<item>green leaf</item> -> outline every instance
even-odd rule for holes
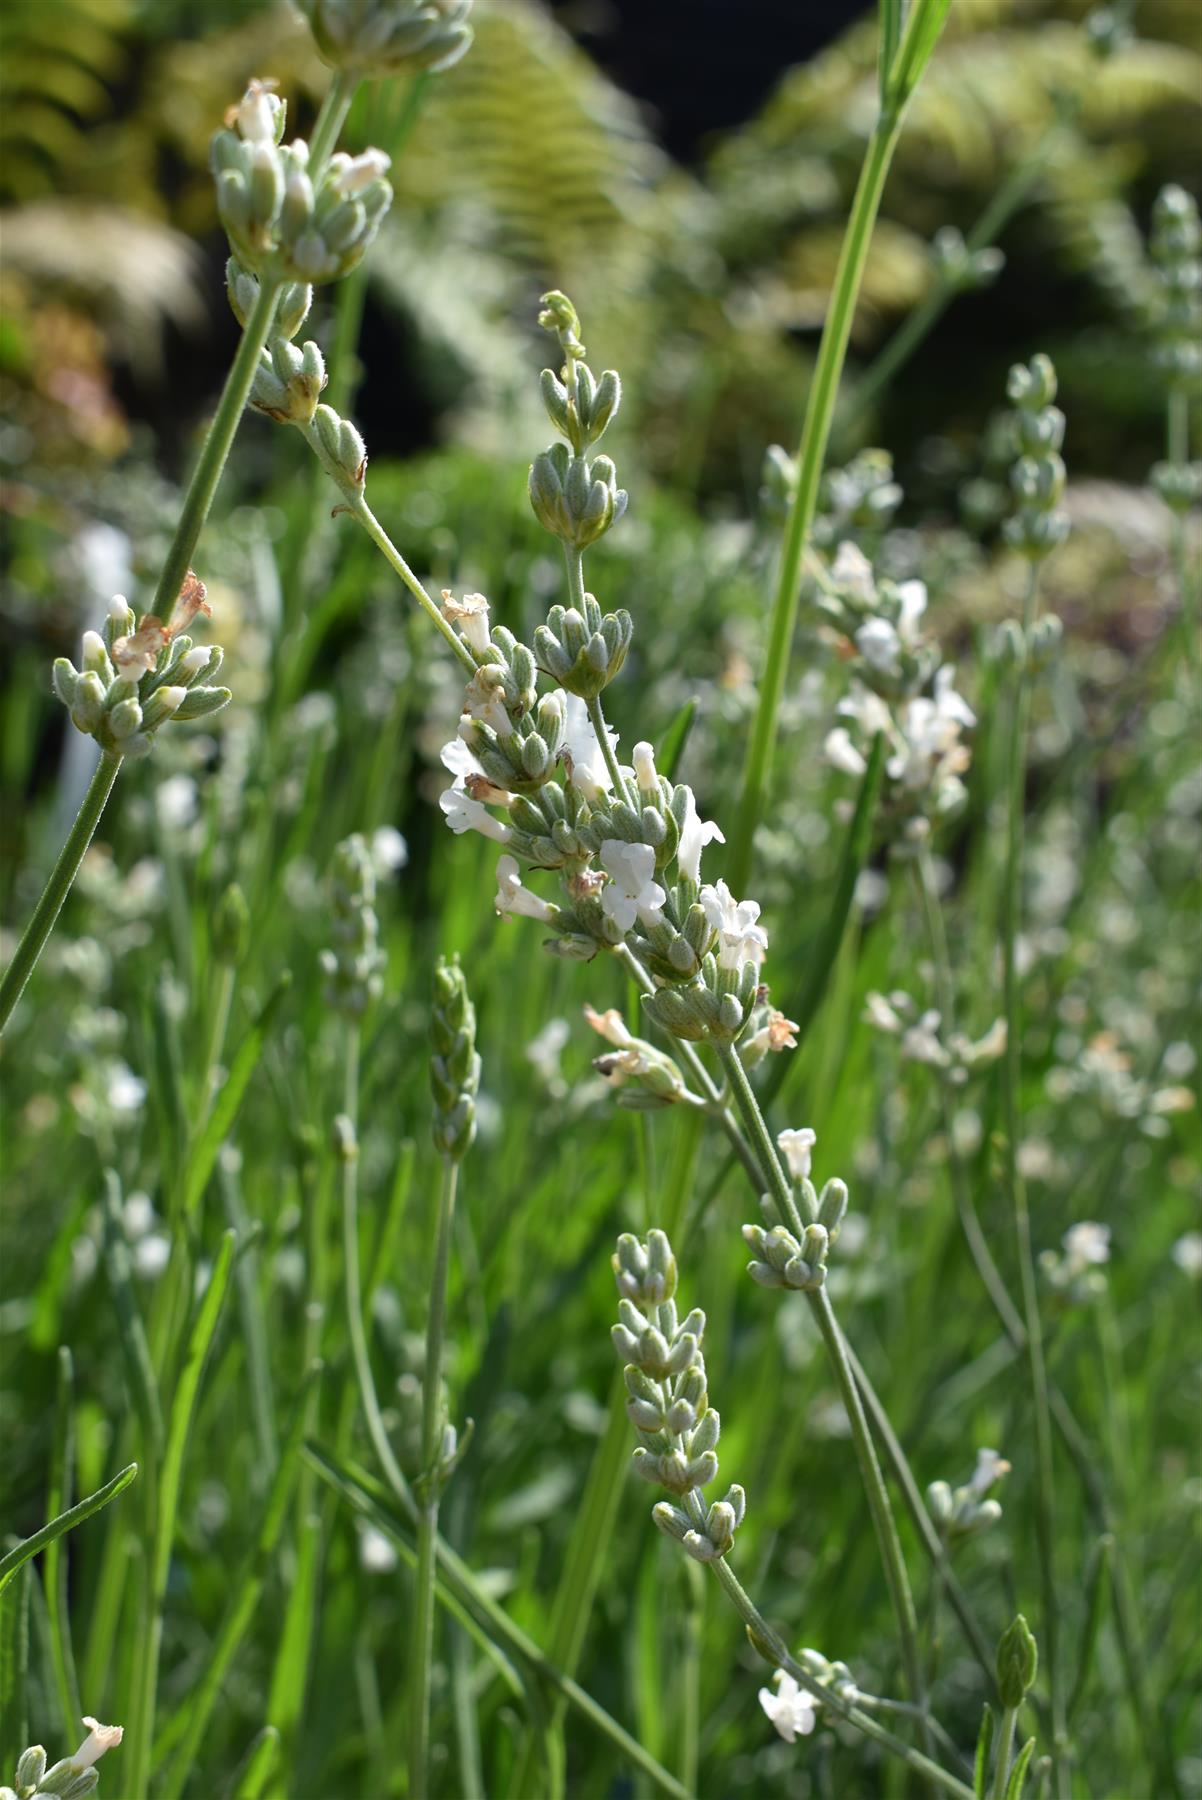
[[[0,1594],[24,1563],[66,1532],[70,1531],[100,1510],[125,1489],[138,1474],[138,1465],[132,1462],[103,1487],[45,1525],[37,1532],[15,1545],[0,1560]]]
[[[1028,1770],[1035,1748],[1036,1739],[1032,1737],[1023,1745],[1012,1767],[1005,1790],[1005,1800],[1021,1800]]]
[[[985,1800],[989,1775],[990,1756],[995,1730],[995,1717],[992,1709],[987,1703],[984,1707],[975,1753],[973,1785],[976,1800]]]
[[[697,709],[697,702],[695,696],[684,703],[670,724],[656,752],[656,766],[660,774],[673,781],[695,720]]]

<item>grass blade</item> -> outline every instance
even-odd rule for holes
[[[56,1537],[46,1549],[43,1568],[52,1664],[65,1735],[69,1737],[75,1730],[82,1715],[70,1626],[65,1548],[63,1537]],[[74,1379],[71,1352],[67,1346],[59,1346],[56,1419],[47,1510],[56,1517],[70,1504],[74,1461]]]
[[[202,1196],[213,1169],[219,1149],[230,1133],[252,1076],[259,1062],[270,1031],[291,982],[291,975],[285,972],[268,998],[234,1055],[227,1078],[201,1131],[189,1150],[183,1193],[183,1216],[189,1217]]]
[[[67,1532],[74,1529],[104,1507],[130,1484],[138,1473],[138,1463],[131,1463],[100,1489],[49,1522],[38,1531],[15,1545],[0,1560],[0,1594],[4,1590],[24,1563]]]

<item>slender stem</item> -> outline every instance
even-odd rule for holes
[[[1055,1579],[1055,1518],[1054,1465],[1048,1384],[1032,1246],[1029,1207],[1019,1160],[1021,1129],[1022,1025],[1017,943],[1020,928],[1025,824],[1026,741],[1031,699],[1030,676],[1025,662],[1018,672],[1013,697],[1007,761],[1008,823],[1002,926],[1003,977],[1007,1040],[1002,1072],[1006,1181],[1014,1217],[1034,1416],[1037,1475],[1036,1534],[1043,1593],[1043,1628],[1052,1712],[1053,1754],[1058,1794],[1067,1800],[1070,1779],[1067,1765],[1064,1698],[1059,1665],[1059,1618]],[[1023,608],[1024,637],[1028,642],[1038,597],[1039,563],[1031,561]]]
[[[347,1323],[360,1399],[369,1436],[388,1485],[410,1515],[415,1516],[416,1510],[412,1492],[399,1466],[385,1428],[372,1373],[364,1323],[358,1239],[357,1182],[343,1182],[344,1274]]]
[[[883,189],[900,129],[900,116],[882,112],[873,130],[848,221],[810,391],[798,454],[800,475],[786,525],[758,705],[745,768],[742,796],[730,852],[729,879],[736,892],[743,892],[749,874],[753,840],[771,767],[779,714],[799,605],[801,567],[814,519],[827,444],[856,304]]]
[[[865,1491],[898,1624],[907,1684],[920,1716],[920,1732],[925,1747],[930,1747],[926,1716],[926,1698],[916,1612],[890,1501],[842,1336],[825,1287],[806,1295],[822,1336],[830,1365],[837,1380],[851,1429]],[[739,1106],[773,1192],[798,1237],[804,1230],[790,1184],[782,1169],[763,1116],[736,1049],[724,1045],[718,1049],[732,1092]]]
[[[359,84],[360,77],[347,71],[338,71],[324,98],[309,140],[309,172],[315,183],[337,142]]]
[[[263,278],[187,490],[173,537],[157,584],[152,611],[166,619],[178,595],[209,512],[272,325],[281,283],[277,278]]]
[[[363,496],[348,498],[348,509],[433,622],[460,661],[472,673],[476,672],[477,662],[469,647],[443,616],[440,609],[391,540]],[[303,427],[303,434],[312,446],[316,446],[316,433],[311,426]]]
[[[0,1032],[4,1028],[35,966],[73,882],[102,815],[120,767],[121,759],[102,753],[71,829],[13,957],[0,983]]]
[[[632,794],[619,764],[607,729],[600,698],[596,696],[587,701],[588,716],[600,744],[607,769],[614,787],[615,795],[626,803],[636,814],[640,811],[637,794]]]
[[[417,1524],[416,1616],[412,1641],[413,1653],[411,1690],[409,1786],[410,1800],[425,1800],[428,1792],[429,1719],[439,1502],[441,1475],[437,1465],[441,1449],[443,1355],[449,1262],[459,1162],[450,1156],[443,1156],[435,1254],[428,1315],[422,1413],[422,1471]]]
[[[1006,1785],[1011,1761],[1017,1716],[1017,1709],[1008,1706],[1003,1709],[997,1748],[997,1756],[992,1787],[992,1800],[1005,1800]]]
[[[953,300],[962,291],[951,276],[940,271],[926,296],[906,317],[852,389],[849,402],[841,415],[839,436],[842,441],[872,403],[910,359]],[[1014,165],[964,239],[965,251],[970,255],[991,245],[996,236],[1022,204],[1049,160],[1064,130],[1058,118],[1047,126],[1026,155]]]

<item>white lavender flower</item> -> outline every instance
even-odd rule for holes
[[[798,1736],[808,1736],[814,1731],[821,1702],[784,1670],[777,1669],[772,1676],[773,1686],[759,1689],[758,1695],[761,1706],[780,1737],[792,1745]]]
[[[440,796],[439,804],[450,828],[458,836],[469,830],[474,830],[498,843],[509,843],[513,832],[508,825],[493,816],[482,803],[456,787],[451,787]]]
[[[691,788],[686,787],[684,791],[686,796],[684,817],[681,824],[677,852],[677,865],[681,877],[696,885],[700,880],[700,864],[703,848],[711,842],[725,843],[724,835],[716,823],[702,820],[698,813],[695,797]]]
[[[723,879],[701,888],[700,901],[710,926],[718,935],[719,966],[724,970],[738,972],[748,963],[759,965],[763,961],[768,941],[766,931],[757,923],[761,907],[753,900],[736,901]]]
[[[651,845],[641,843],[631,844],[615,839],[604,839],[600,845],[599,859],[610,879],[601,892],[601,907],[622,934],[631,930],[637,921],[646,927],[653,928],[662,922],[666,892],[655,880],[655,851]]]
[[[497,914],[502,917],[523,917],[547,924],[553,924],[559,915],[560,909],[544,900],[523,885],[516,860],[510,856],[502,856],[497,863],[497,893],[494,904]]]

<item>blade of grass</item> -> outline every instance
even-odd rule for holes
[[[124,1491],[138,1474],[138,1463],[131,1463],[101,1488],[49,1522],[29,1537],[17,1543],[0,1558],[0,1595],[4,1591],[23,1564],[61,1536],[84,1522]]]
[[[232,1059],[228,1075],[198,1135],[188,1150],[182,1193],[183,1217],[190,1217],[204,1192],[221,1145],[229,1135],[242,1103],[247,1088],[262,1055],[267,1038],[291,983],[291,975],[285,972],[269,996]]]
[[[57,1537],[46,1548],[43,1567],[52,1662],[64,1733],[68,1738],[74,1732],[82,1715],[71,1635],[64,1537]],[[55,1434],[52,1452],[47,1511],[56,1517],[70,1505],[74,1463],[74,1373],[70,1348],[61,1345],[58,1352],[58,1369]]]
[[[173,1396],[157,1490],[153,1536],[143,1612],[143,1637],[135,1665],[132,1699],[128,1785],[132,1800],[146,1800],[149,1786],[151,1752],[168,1579],[184,1460],[203,1370],[217,1330],[233,1267],[235,1233],[227,1230],[191,1330]]]

